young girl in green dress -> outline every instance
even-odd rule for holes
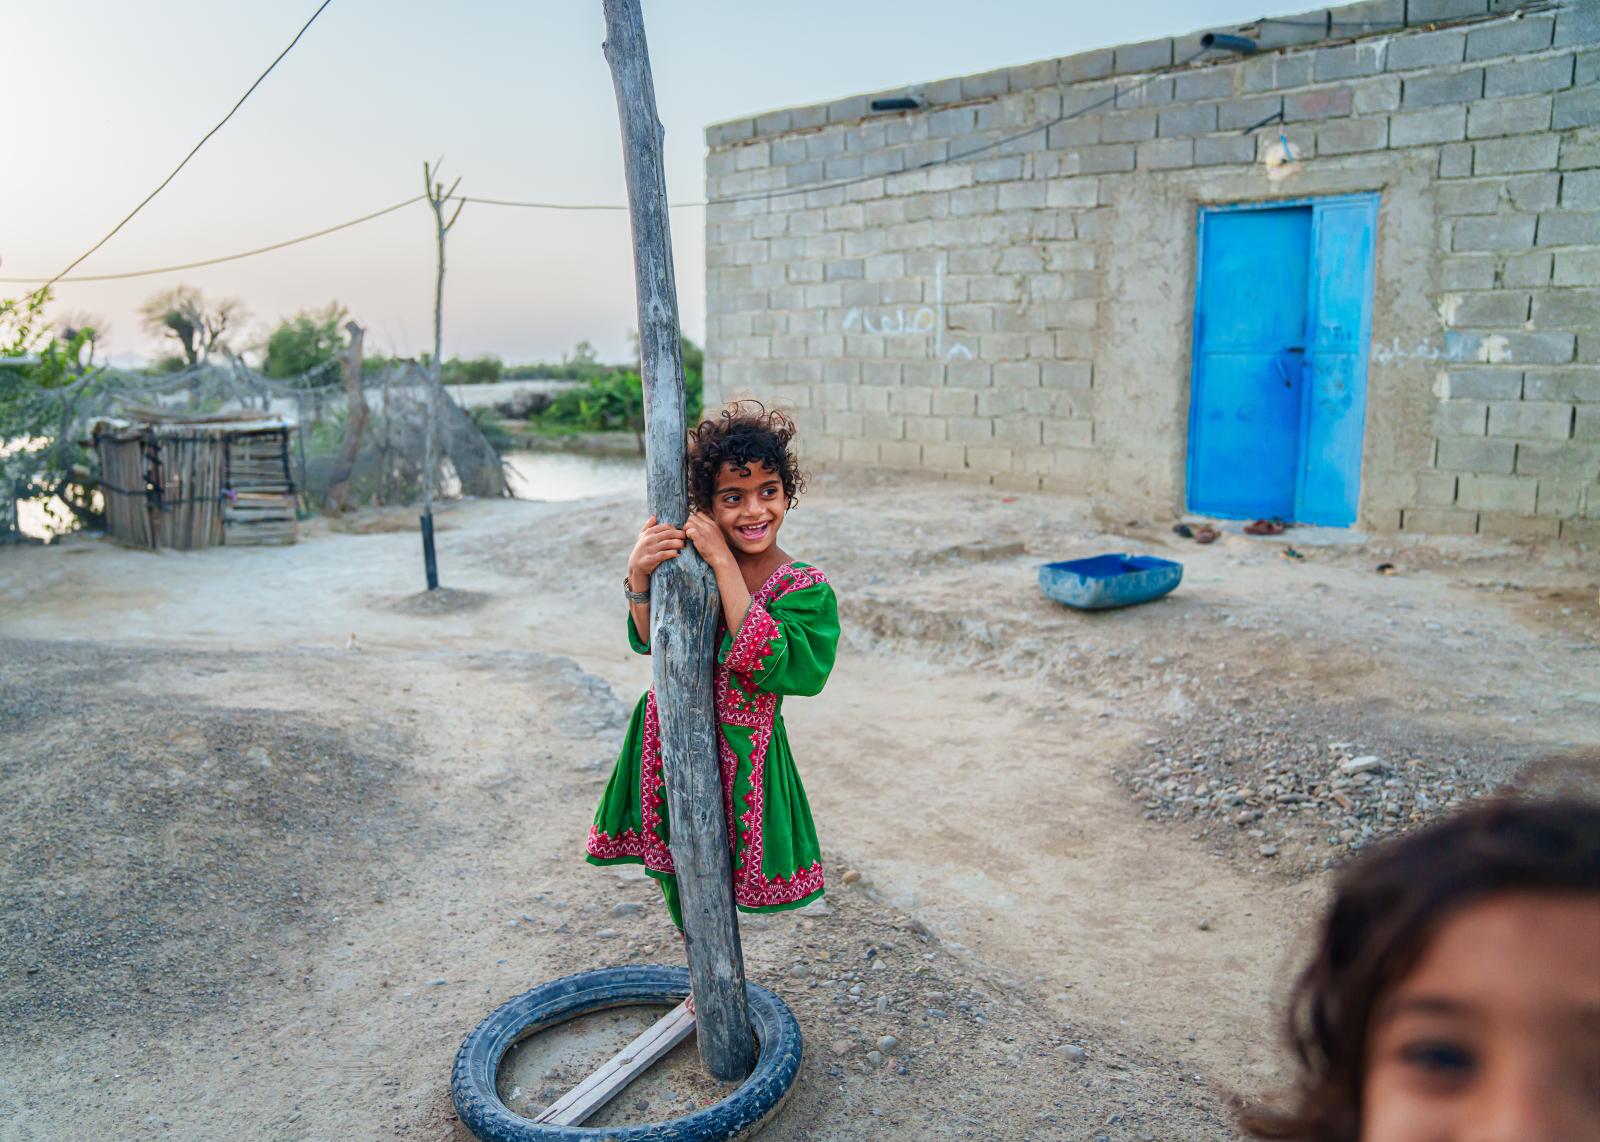
[[[791,558],[777,543],[779,530],[804,484],[789,446],[796,430],[786,415],[741,401],[701,424],[689,435],[688,480],[691,515],[682,530],[650,519],[640,532],[628,562],[629,642],[635,653],[648,654],[650,578],[655,569],[690,542],[714,572],[721,602],[720,645],[714,669],[724,807],[732,856],[735,903],[746,913],[803,907],[823,894],[824,878],[814,824],[789,746],[781,711],[784,696],[819,694],[833,665],[840,631],[834,592],[819,569]],[[660,883],[671,918],[681,931],[682,917],[673,863],[655,695],[648,691],[637,704],[612,776],[601,798],[585,849],[593,864],[640,863]]]

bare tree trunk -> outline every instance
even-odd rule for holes
[[[392,433],[390,399],[390,385],[392,366],[386,366],[382,375],[382,409],[383,427],[382,458],[382,479],[380,497],[380,504],[387,506],[391,499]]]
[[[348,484],[352,476],[370,414],[363,392],[363,351],[364,329],[352,320],[345,327],[350,339],[341,361],[347,400],[347,420],[344,440],[338,464],[333,474],[326,500],[326,510],[337,514],[344,511]]]
[[[427,590],[434,590],[439,586],[435,553],[432,512],[433,486],[437,467],[436,446],[438,403],[443,397],[441,379],[442,325],[442,306],[446,235],[459,216],[464,203],[460,203],[447,223],[444,218],[444,207],[461,182],[458,177],[448,191],[433,181],[433,171],[425,161],[424,168],[426,193],[436,218],[437,260],[433,355],[426,380],[424,466],[424,503],[421,524]]]
[[[20,541],[19,513],[17,508],[16,483],[0,470],[0,512],[0,543],[15,543]]]
[[[743,1081],[754,1067],[755,1053],[745,994],[745,975],[733,896],[729,840],[724,816],[713,680],[718,597],[713,574],[689,546],[680,557],[661,564],[652,576],[651,635],[653,679],[667,780],[672,854],[681,895],[689,967],[696,1000],[699,1050],[709,1072],[722,1081]],[[612,71],[620,118],[633,236],[646,426],[646,462],[650,511],[660,520],[681,527],[687,516],[685,456],[685,393],[663,165],[662,139],[639,0],[603,0],[607,32],[604,53]]]
[[[302,502],[311,510],[311,504],[305,444],[305,440],[308,430],[305,413],[304,393],[296,389],[295,399],[296,405],[296,422],[297,430],[295,434],[299,481],[296,497],[297,510]]]

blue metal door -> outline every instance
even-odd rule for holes
[[[1344,526],[1356,520],[1365,408],[1365,354],[1369,336],[1376,195],[1360,195],[1278,206],[1204,210],[1201,219],[1188,468],[1189,507],[1197,512],[1231,518],[1280,517],[1307,523]]]
[[[1312,220],[1310,207],[1282,209],[1204,212],[1201,217],[1195,372],[1190,418],[1189,503],[1196,512],[1227,517],[1293,516],[1301,414],[1301,384]]]
[[[1316,204],[1313,222],[1313,264],[1307,356],[1307,384],[1295,518],[1307,523],[1346,526],[1356,520],[1365,416],[1366,352],[1369,336],[1377,196],[1371,195]]]

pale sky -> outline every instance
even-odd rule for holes
[[[620,144],[599,0],[335,0],[288,57],[161,195],[77,272],[112,273],[222,256],[330,226],[420,193],[422,160],[444,156],[444,172],[469,195],[568,202],[624,202]],[[315,9],[316,0],[0,0],[0,105],[5,107],[4,175],[0,179],[0,276],[49,276],[83,252],[150,191],[233,103]],[[646,25],[666,142],[669,198],[678,201],[703,198],[704,126],[740,116],[1250,19],[1305,7],[1260,0],[984,0],[737,2],[730,0],[645,0]],[[623,359],[636,320],[628,226],[625,213],[560,213],[469,205],[448,239],[444,355],[496,354],[509,361],[556,359],[581,338],[594,342],[604,359]],[[369,329],[368,351],[414,354],[431,348],[434,241],[429,208],[424,203],[317,241],[226,265],[117,282],[58,285],[56,317],[90,313],[109,325],[108,350],[120,361],[153,355],[136,312],[145,297],[181,282],[246,303],[255,341],[281,317],[338,299]],[[704,330],[703,210],[673,211],[673,238],[684,329],[698,341]],[[0,284],[0,296],[17,296],[27,286]]]

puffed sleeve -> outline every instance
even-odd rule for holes
[[[642,655],[650,655],[650,649],[648,641],[641,637],[637,629],[630,609],[627,621],[627,625],[629,644],[634,653]]]
[[[799,568],[797,573],[812,579],[765,604],[753,601],[736,634],[723,636],[718,660],[760,690],[776,694],[809,696],[821,692],[834,663],[840,631],[835,593],[830,585],[810,568]]]

